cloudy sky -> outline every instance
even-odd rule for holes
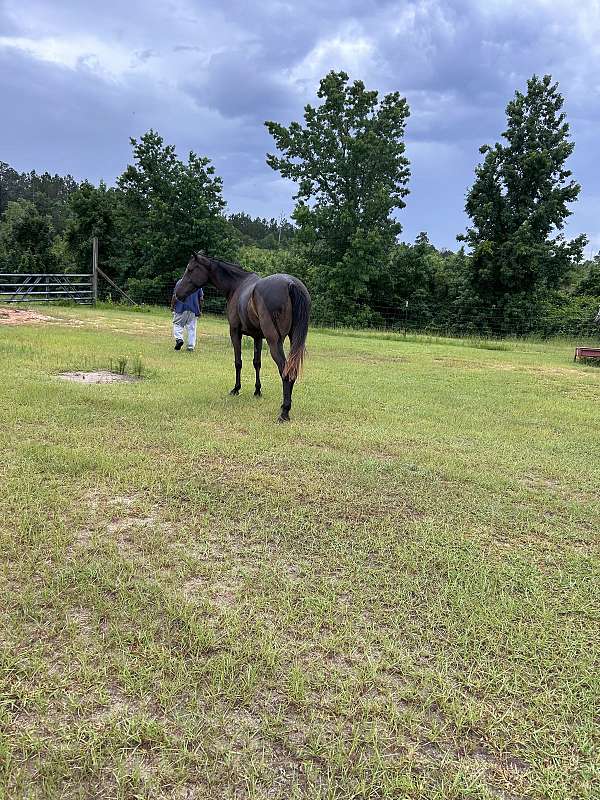
[[[301,118],[304,103],[314,101],[319,79],[330,69],[342,69],[382,92],[398,90],[406,96],[412,109],[407,132],[407,150],[413,168],[407,208],[399,214],[407,241],[424,229],[438,246],[455,247],[455,235],[465,228],[464,195],[472,180],[480,144],[497,140],[503,128],[505,103],[532,73],[550,73],[560,83],[577,148],[570,164],[583,189],[567,233],[587,232],[594,250],[600,249],[600,172],[597,144],[600,109],[600,2],[596,0],[405,0],[313,0],[246,2],[239,0],[104,0],[102,4],[71,0],[0,0],[0,158],[20,170],[46,170],[112,183],[130,159],[129,139],[153,127],[184,156],[191,149],[212,159],[223,179],[228,208],[268,217],[291,212],[293,189],[266,166],[264,155],[272,146],[263,123],[267,118],[283,122]]]

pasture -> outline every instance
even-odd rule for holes
[[[202,318],[197,352],[173,353],[168,313],[82,308],[39,309],[56,320],[44,324],[0,325],[0,563],[3,597],[0,634],[0,798],[256,798],[478,800],[584,800],[599,797],[600,601],[600,369],[573,363],[571,343],[470,343],[310,330],[305,374],[295,388],[291,424],[277,426],[281,384],[268,352],[263,355],[263,398],[253,398],[252,349],[245,344],[241,395],[228,397],[235,373],[224,320]],[[57,380],[59,371],[105,369],[120,358],[141,359],[145,378],[137,383],[86,386]]]

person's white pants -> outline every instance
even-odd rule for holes
[[[180,313],[173,312],[173,335],[176,340],[184,340],[184,332],[187,328],[187,349],[194,349],[196,342],[196,315],[191,311],[185,310]]]

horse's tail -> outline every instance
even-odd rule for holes
[[[310,309],[310,298],[304,286],[299,286],[293,282],[289,283],[289,293],[292,306],[292,321],[290,337],[291,343],[290,352],[282,376],[291,380],[296,380],[300,374],[306,351],[305,344],[307,338]]]

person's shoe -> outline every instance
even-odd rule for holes
[[[174,349],[177,351],[179,351],[182,347],[184,343],[183,340],[177,339],[175,343],[175,345]]]
[[[194,352],[195,347],[189,347],[189,346],[185,349],[187,349],[187,352]]]

